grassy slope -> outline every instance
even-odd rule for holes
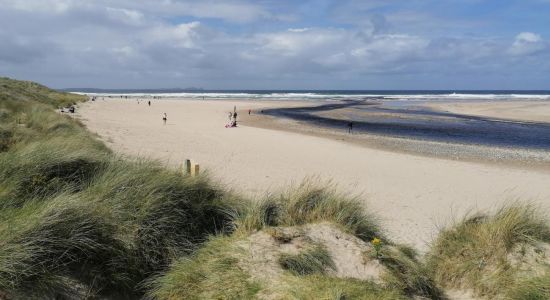
[[[37,84],[1,78],[0,84],[0,229],[0,294],[6,293],[12,297],[62,297],[66,295],[99,295],[119,298],[139,296],[143,292],[140,284],[151,275],[166,269],[174,258],[190,253],[211,234],[225,231],[224,226],[229,222],[225,206],[232,196],[211,184],[204,178],[190,178],[166,169],[156,162],[123,160],[114,156],[105,146],[79,124],[67,116],[58,115],[52,108],[84,100],[81,96],[55,92]]]

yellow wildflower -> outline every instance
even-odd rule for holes
[[[371,242],[376,253],[376,257],[379,258],[380,258],[380,251],[382,246],[381,242],[382,243],[380,239],[375,237]]]

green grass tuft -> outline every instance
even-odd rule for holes
[[[514,286],[518,280],[519,269],[509,259],[517,247],[523,245],[530,245],[540,242],[546,243],[550,242],[550,226],[541,213],[533,206],[512,204],[501,209],[491,216],[481,215],[467,218],[457,225],[441,232],[434,243],[429,254],[428,267],[433,271],[435,279],[442,285],[447,287],[468,289],[473,290],[478,296],[493,297],[502,297],[508,288]]]
[[[525,279],[518,280],[515,286],[508,290],[506,296],[507,299],[516,300],[543,300],[550,299],[550,267],[544,275]]]
[[[285,278],[285,282],[290,288],[282,291],[280,299],[306,299],[310,300],[319,299],[347,300],[348,299],[371,300],[393,300],[410,299],[396,290],[382,287],[374,283],[353,279],[345,279],[330,277],[319,275],[310,275],[308,276],[295,277],[295,276]]]
[[[335,188],[329,185],[323,185],[307,179],[302,184],[283,193],[269,196],[264,200],[245,208],[246,210],[234,218],[238,230],[250,232],[273,226],[295,226],[326,221],[341,225],[348,232],[365,241],[369,241],[375,237],[383,237],[376,218],[366,212],[362,204],[356,199],[337,192]]]
[[[396,247],[384,247],[381,251],[379,259],[380,263],[386,267],[388,271],[382,278],[386,285],[388,287],[402,291],[405,294],[411,296],[419,296],[431,299],[444,299],[443,293],[434,281],[431,273],[422,262],[417,259],[417,255],[410,248]]]
[[[297,276],[317,274],[324,274],[329,269],[334,269],[335,267],[329,252],[323,245],[318,244],[297,254],[282,253],[278,261],[281,267],[286,270]]]
[[[191,257],[179,259],[165,275],[156,278],[148,283],[150,297],[156,299],[256,299],[256,295],[261,289],[261,285],[253,280],[238,264],[238,256],[240,252],[234,245],[235,238],[219,237],[214,237],[206,246],[200,249]]]

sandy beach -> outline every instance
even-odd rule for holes
[[[516,120],[530,122],[541,122],[550,123],[550,106],[547,101],[527,101],[508,101],[504,102],[486,101],[471,101],[460,103],[450,102],[437,103],[433,102],[426,105],[437,110],[461,114],[465,114],[474,116],[478,116]]]
[[[550,171],[547,167],[537,168],[527,164],[484,163],[463,159],[452,159],[412,153],[389,147],[376,147],[353,142],[354,137],[340,134],[325,134],[299,122],[264,116],[257,113],[263,109],[308,105],[312,103],[286,101],[206,100],[154,100],[150,108],[145,101],[111,99],[85,103],[79,109],[79,116],[89,129],[99,135],[116,152],[127,155],[151,157],[178,168],[187,157],[194,160],[216,180],[238,191],[254,197],[260,197],[266,193],[299,183],[305,178],[311,177],[334,182],[340,190],[359,196],[369,210],[379,216],[390,237],[397,241],[408,243],[423,251],[439,228],[471,210],[487,210],[509,201],[519,200],[529,201],[550,209]],[[538,122],[550,119],[534,104],[532,115],[526,107],[516,116],[510,109],[506,117]],[[438,108],[469,113],[490,114],[490,107],[478,108],[464,105]],[[238,109],[240,122],[238,128],[225,128],[229,113],[235,105]],[[167,124],[163,126],[162,115],[166,112],[168,116]],[[253,115],[247,115],[250,108]]]

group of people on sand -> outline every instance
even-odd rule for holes
[[[226,128],[230,128],[237,127],[237,118],[238,114],[235,107],[233,112],[229,112],[228,115],[229,123],[225,125]],[[167,122],[167,113],[163,113],[163,119],[162,117],[163,123],[165,126]],[[249,115],[251,112],[251,110],[249,110]],[[150,106],[150,102],[149,100],[149,104]]]
[[[234,107],[234,109],[233,113],[231,112],[228,113],[229,123],[224,127],[228,128],[237,127],[237,119],[238,113],[237,115],[236,107]]]
[[[60,110],[61,113],[69,112],[70,113],[75,113],[75,105],[70,105],[66,107],[61,107]]]

